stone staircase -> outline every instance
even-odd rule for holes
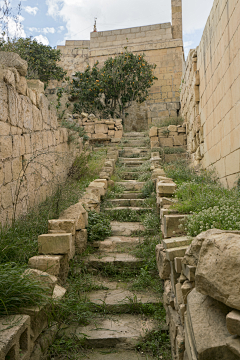
[[[92,292],[87,295],[92,307],[104,307],[105,315],[98,314],[88,326],[73,326],[67,329],[67,334],[84,340],[88,346],[92,348],[87,355],[87,359],[101,360],[116,359],[122,360],[153,359],[149,354],[138,353],[135,349],[138,342],[143,339],[148,331],[157,329],[158,325],[156,321],[144,315],[137,314],[131,310],[147,304],[155,305],[162,301],[152,292],[131,292],[127,283],[121,280],[117,281],[109,281],[104,278],[104,286],[109,290],[99,290]],[[125,170],[120,172],[121,178],[115,184],[124,188],[123,192],[115,199],[109,199],[106,207],[101,210],[108,214],[116,211],[120,217],[122,212],[128,211],[139,214],[150,211],[140,193],[145,183],[137,180],[138,176],[137,167],[145,163],[149,158],[150,153],[149,138],[141,133],[126,133],[122,139],[120,147],[119,167]],[[145,230],[140,221],[134,222],[112,221],[112,236],[102,241],[97,241],[92,245],[98,250],[94,254],[87,256],[84,260],[89,272],[97,275],[100,271],[111,268],[116,272],[134,272],[137,277],[144,262],[130,253],[142,240],[138,234]]]

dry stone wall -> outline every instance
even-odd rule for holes
[[[179,103],[180,99],[179,90],[181,84],[183,52],[182,31],[182,0],[172,0],[172,23],[166,23],[118,30],[98,32],[92,32],[90,35],[90,41],[83,41],[67,40],[65,46],[57,46],[62,54],[60,65],[65,69],[70,77],[77,71],[84,71],[87,65],[92,66],[98,60],[101,66],[108,57],[121,53],[127,45],[128,50],[134,53],[145,53],[147,61],[156,64],[155,74],[158,78],[150,90],[149,100],[143,104],[134,104],[128,111],[129,114],[125,122],[125,127],[126,131],[136,131],[147,129],[148,124],[156,122],[162,118],[177,115],[180,108]],[[51,86],[50,93],[54,91],[54,86]]]
[[[68,140],[69,130],[59,127],[55,111],[51,106],[44,93],[44,84],[37,80],[26,80],[27,64],[16,54],[12,53],[0,52],[0,171],[0,224],[3,225],[12,220],[14,214],[18,217],[19,215],[26,214],[29,209],[43,200],[54,191],[57,184],[64,181],[74,156],[81,151],[82,141],[79,137],[69,145]]]
[[[206,168],[215,167],[222,182],[225,186],[233,187],[238,179],[240,171],[240,145],[239,141],[240,127],[239,107],[240,103],[240,45],[239,41],[240,31],[240,0],[215,0],[199,45],[196,50],[190,51],[184,70],[181,91],[181,103],[182,113],[187,123],[188,149],[192,156],[192,160],[197,164],[201,163]]]

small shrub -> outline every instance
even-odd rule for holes
[[[79,180],[83,177],[84,177],[86,173],[88,170],[88,156],[85,154],[87,153],[82,153],[81,155],[77,156],[72,165],[69,171],[68,176],[75,180]]]
[[[95,211],[89,211],[88,216],[88,241],[92,242],[93,241],[101,241],[110,236],[112,232],[111,227],[110,221],[106,216],[106,214],[100,213],[100,214]]]
[[[152,180],[148,180],[145,184],[141,191],[143,198],[147,198],[148,197],[155,191],[154,182]]]

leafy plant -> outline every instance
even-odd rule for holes
[[[113,58],[107,59],[101,69],[98,68],[98,62],[94,64],[92,69],[88,66],[84,72],[77,72],[73,78],[70,85],[70,95],[72,100],[75,101],[74,107],[74,111],[79,113],[85,110],[94,112],[98,111],[104,116],[120,117],[124,119],[126,109],[135,101],[142,103],[148,98],[148,90],[157,78],[153,75],[153,71],[156,65],[152,65],[147,62],[144,54],[140,54],[136,55],[126,49],[125,52]]]
[[[95,211],[90,211],[88,214],[88,241],[92,242],[93,241],[99,241],[103,240],[108,237],[111,236],[112,231],[111,228],[110,220],[107,218],[105,214],[100,213],[100,214]]]
[[[31,38],[16,38],[12,39],[8,38],[7,40],[1,39],[0,44],[0,50],[3,51],[15,52],[19,54],[21,58],[28,62],[28,72],[27,77],[30,79],[39,79],[47,85],[51,79],[62,80],[67,73],[59,66],[57,64],[61,59],[61,54],[60,50],[57,50],[49,46],[44,45]]]

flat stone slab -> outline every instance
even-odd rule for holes
[[[115,236],[130,236],[136,232],[145,230],[144,226],[139,222],[120,222],[114,221],[112,222],[111,223],[112,231],[112,235]]]
[[[135,306],[143,304],[159,304],[160,300],[153,294],[144,292],[138,293],[134,293],[128,290],[120,289],[114,290],[106,290],[96,291],[89,294],[89,300],[93,303],[97,305],[104,305],[110,312],[111,310],[118,311],[123,311],[129,308],[129,306],[133,305]]]
[[[112,205],[117,206],[126,206],[139,207],[144,205],[145,203],[145,199],[114,199],[109,201]]]
[[[138,199],[142,197],[142,193],[139,191],[134,192],[124,191],[124,193],[120,195],[120,199]]]
[[[133,349],[137,344],[145,336],[146,332],[152,330],[157,329],[157,322],[151,319],[146,319],[146,317],[130,315],[122,315],[124,314],[118,316],[116,315],[109,318],[103,317],[95,318],[93,323],[87,326],[83,326],[77,327],[75,331],[75,335],[80,339],[85,339],[86,343],[91,346],[97,348],[108,347],[118,347],[122,349]]]
[[[86,258],[85,261],[86,264],[95,268],[100,268],[105,265],[111,264],[117,267],[121,267],[125,266],[132,267],[138,267],[142,265],[143,261],[142,259],[139,259],[129,254],[123,253],[109,253],[107,254],[95,255],[91,255]]]
[[[120,210],[118,211],[127,210],[125,209],[133,211],[140,212],[150,211],[152,209],[148,208],[133,206],[116,206],[118,207],[109,208],[105,208],[105,211],[113,211]]]
[[[167,260],[172,261],[173,261],[175,257],[184,257],[186,251],[188,247],[189,246],[182,246],[184,247],[180,247],[169,249],[166,250],[166,256]]]
[[[103,241],[95,241],[93,244],[94,247],[99,248],[100,251],[109,252],[115,252],[126,250],[124,251],[129,250],[138,245],[141,241],[142,240],[138,237],[117,236],[116,236],[113,236],[108,238]]]
[[[104,348],[100,350],[96,349],[86,352],[86,357],[82,356],[78,358],[80,359],[97,360],[145,360],[152,360],[156,359],[148,354],[143,354],[136,351],[120,350],[110,349],[108,348],[104,349]]]
[[[121,186],[126,190],[133,191],[137,191],[142,189],[145,184],[145,182],[139,182],[135,180],[127,180],[123,181],[114,183]]]
[[[140,132],[127,132],[123,134],[123,138],[122,139],[130,137],[146,137],[146,135],[144,133]]]
[[[189,246],[193,240],[194,239],[186,236],[183,237],[175,237],[167,239],[162,240],[163,245],[165,249],[169,249],[184,246]]]

